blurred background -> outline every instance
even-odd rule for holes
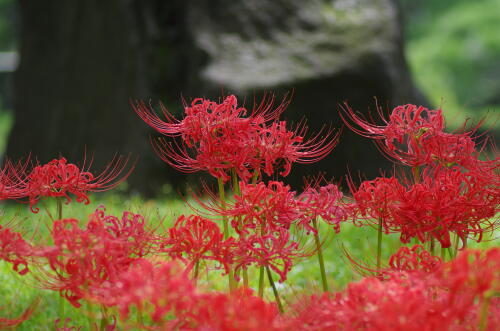
[[[341,127],[337,109],[345,102],[359,112],[375,111],[377,104],[387,111],[402,103],[415,103],[444,110],[450,130],[459,127],[467,117],[475,121],[485,116],[490,117],[485,126],[498,138],[498,111],[500,104],[500,0],[329,0],[252,0],[238,1],[86,0],[64,1],[0,0],[0,154],[16,159],[31,154],[43,163],[61,155],[77,165],[83,158],[85,151],[94,155],[94,170],[99,171],[118,153],[139,157],[137,168],[129,180],[129,188],[145,194],[170,193],[199,178],[181,176],[158,159],[149,145],[150,130],[135,114],[128,103],[130,99],[144,99],[156,107],[161,100],[173,114],[182,114],[181,96],[188,100],[201,96],[217,99],[223,94],[236,93],[249,108],[267,91],[275,94],[277,102],[288,92],[293,90],[293,101],[283,117],[294,123],[306,117],[311,131],[317,131],[326,125]],[[348,169],[356,178],[360,172],[370,179],[391,166],[370,141],[344,130],[339,145],[330,156],[312,166],[295,166],[287,182],[299,187],[304,175],[325,171],[326,177],[340,179]]]

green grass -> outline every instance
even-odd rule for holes
[[[498,111],[500,107],[500,60],[500,35],[498,31],[498,22],[500,22],[500,0],[465,1],[461,0],[424,1],[420,2],[401,0],[406,10],[407,45],[406,52],[414,78],[424,93],[436,107],[442,107],[451,127],[458,127],[467,117],[477,120],[485,116],[491,117],[490,128],[498,130]]]
[[[58,294],[51,291],[37,289],[29,275],[19,276],[6,263],[0,262],[0,291],[1,305],[0,316],[18,316],[32,302],[38,298],[40,302],[35,312],[29,320],[20,325],[19,330],[54,330],[54,321],[59,318],[71,318],[73,326],[83,326],[83,330],[88,329],[88,310],[85,306],[79,310],[64,302],[64,316],[60,316],[60,300]],[[343,224],[340,234],[335,234],[324,223],[320,230],[322,238],[326,238],[324,245],[327,275],[332,290],[339,290],[345,287],[347,283],[361,278],[355,273],[343,253],[342,246],[358,261],[374,265],[377,231],[370,227],[357,227],[351,224]],[[126,197],[115,194],[100,194],[88,206],[74,203],[70,206],[65,206],[65,216],[84,220],[101,204],[106,206],[108,214],[119,216],[125,209],[144,215],[151,226],[155,226],[161,222],[160,231],[165,231],[180,214],[191,212],[182,200],[144,200],[139,197]],[[305,293],[319,292],[321,288],[319,271],[316,255],[309,258],[297,261],[286,282],[278,286],[285,302],[292,302]],[[47,235],[50,222],[43,209],[37,214],[31,214],[27,205],[11,204],[0,206],[4,211],[1,223],[15,222],[17,230],[29,237],[43,237]],[[217,271],[202,272],[199,286],[206,290],[226,290],[227,280]],[[400,246],[398,235],[392,234],[383,236],[383,256],[385,260]],[[471,247],[488,247],[496,244],[491,240],[478,244],[471,243]],[[252,288],[258,287],[256,270],[250,273]],[[265,294],[268,300],[273,301],[272,293],[269,287]],[[54,210],[56,205],[49,203],[47,206],[48,210]]]

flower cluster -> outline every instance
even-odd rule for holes
[[[215,293],[200,293],[179,266],[173,262],[167,262],[155,264],[145,259],[141,259],[117,277],[116,281],[108,284],[100,289],[100,294],[97,298],[98,302],[107,306],[117,306],[122,319],[127,319],[133,306],[137,308],[140,314],[148,314],[157,325],[161,325],[162,329],[225,330],[260,330],[264,328],[271,330],[275,329],[272,324],[276,322],[278,314],[276,306],[265,302],[261,299],[253,296],[251,291],[247,289],[240,289],[231,294]]]
[[[231,171],[235,171],[241,180],[247,181],[255,175],[263,172],[270,176],[279,171],[282,176],[286,176],[290,171],[292,163],[312,163],[326,156],[336,145],[338,136],[329,131],[324,134],[320,133],[307,140],[303,139],[307,129],[302,124],[293,130],[287,130],[285,121],[279,121],[278,117],[287,105],[287,99],[274,110],[271,103],[262,103],[247,116],[248,112],[244,107],[238,107],[236,96],[230,95],[220,103],[200,98],[194,100],[189,107],[185,106],[185,116],[183,120],[177,120],[162,107],[166,122],[159,118],[151,107],[146,106],[143,102],[136,102],[133,107],[137,114],[148,124],[162,134],[168,136],[180,136],[182,142],[172,144],[161,138],[152,141],[156,151],[165,162],[184,172],[208,171],[211,175],[225,182],[229,180]]]
[[[3,227],[0,224],[0,259],[12,264],[13,265],[13,269],[21,275],[24,275],[29,272],[28,263],[28,258],[33,255],[33,247],[27,242],[23,238],[21,234],[13,231],[7,227]]]
[[[153,234],[145,228],[144,218],[140,215],[125,212],[121,219],[110,215],[105,215],[105,208],[99,208],[91,216],[84,230],[78,226],[79,221],[75,219],[68,219],[58,220],[54,222],[51,234],[54,242],[53,246],[39,248],[37,254],[48,261],[51,271],[40,270],[43,274],[41,281],[43,287],[58,291],[76,307],[80,306],[79,300],[89,296],[100,287],[122,271],[128,269],[131,264],[150,253],[154,239]]]
[[[205,218],[195,215],[191,215],[187,216],[181,215],[177,220],[174,226],[169,229],[168,237],[161,241],[159,251],[167,252],[169,256],[182,260],[188,265],[187,270],[191,270],[195,264],[204,260],[206,261],[211,260],[219,262],[224,268],[228,272],[231,261],[231,249],[233,245],[233,240],[223,240],[223,235],[220,230],[218,225],[214,222]]]
[[[401,241],[407,243],[412,238],[417,238],[422,242],[439,241],[444,249],[451,246],[450,234],[453,233],[460,238],[465,245],[467,238],[473,238],[480,242],[484,232],[494,230],[498,225],[498,221],[493,218],[499,210],[500,200],[500,177],[498,173],[500,158],[488,159],[482,155],[486,142],[478,142],[474,135],[477,129],[455,133],[444,133],[444,120],[440,110],[431,110],[413,105],[403,105],[395,108],[385,126],[371,124],[357,115],[349,107],[345,111],[344,120],[356,132],[376,140],[382,150],[389,156],[405,165],[412,167],[413,180],[407,179],[401,183],[394,177],[383,177],[364,182],[357,188],[351,185],[357,213],[370,222],[374,219],[380,222],[386,232],[400,232]],[[348,117],[354,124],[350,123]]]
[[[69,194],[75,195],[77,202],[89,203],[88,192],[92,192],[110,190],[127,178],[132,169],[120,178],[119,175],[124,170],[127,163],[127,159],[115,158],[100,175],[95,176],[89,171],[82,170],[74,164],[70,163],[64,158],[60,158],[43,165],[36,166],[26,178],[26,194],[29,199],[30,206],[33,212],[37,212],[39,208],[33,208],[42,197],[64,197],[67,204],[72,200]]]
[[[499,259],[500,249],[495,248],[482,253],[478,251],[467,251],[461,254],[456,261],[433,267],[424,278],[420,273],[407,273],[399,271],[390,274],[388,279],[384,280],[374,277],[365,278],[359,282],[350,284],[346,290],[335,294],[327,293],[321,296],[315,295],[296,306],[298,316],[287,321],[289,329],[300,330],[352,329],[361,330],[470,330],[472,325],[478,325],[484,329],[493,330],[500,326],[500,302],[493,294],[499,290]]]

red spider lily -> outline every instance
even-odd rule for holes
[[[473,329],[484,320],[484,329],[493,330],[500,326],[500,301],[493,297],[499,286],[499,249],[496,248],[483,253],[477,252],[464,252],[463,257],[432,269],[423,278],[421,273],[396,272],[389,275],[388,279],[383,280],[373,277],[366,278],[357,283],[351,283],[345,291],[333,294],[328,293],[321,296],[314,296],[297,306],[298,317],[287,320],[289,329],[306,330],[353,329],[358,330],[468,330]],[[489,306],[483,305],[489,299]]]
[[[234,119],[243,119],[247,112],[245,108],[237,106],[237,100],[234,95],[230,95],[220,104],[206,99],[200,98],[195,99],[189,108],[184,102],[185,110],[185,116],[183,120],[178,120],[160,103],[161,110],[166,120],[162,120],[151,107],[146,105],[143,101],[137,101],[131,104],[135,112],[149,125],[157,131],[165,135],[172,136],[183,135],[188,142],[196,143],[201,141],[205,137],[202,132],[211,130],[218,125],[222,127],[226,124],[232,125]],[[286,95],[280,104],[275,108],[273,107],[275,99],[273,95],[266,94],[258,105],[257,102],[248,118],[255,118],[267,122],[276,120],[289,104],[290,100]]]
[[[220,293],[199,294],[191,311],[185,313],[182,317],[186,326],[190,329],[199,330],[216,330],[231,331],[244,330],[251,331],[270,330],[275,331],[284,329],[279,322],[279,313],[275,304],[267,303],[260,298],[253,295],[252,291],[247,288],[241,288],[230,294]]]
[[[182,215],[177,220],[175,226],[169,229],[169,236],[162,242],[160,251],[165,251],[172,257],[188,261],[188,271],[198,262],[203,259],[208,260],[215,260],[219,262],[228,270],[230,262],[226,247],[228,242],[223,240],[223,236],[217,224],[205,218],[195,215],[186,216]]]
[[[18,199],[23,198],[26,194],[26,169],[30,163],[28,158],[24,163],[20,161],[14,164],[11,160],[7,159],[4,162],[4,166],[0,170],[0,200],[11,199]]]
[[[337,144],[339,140],[340,132],[333,134],[332,130],[325,132],[321,131],[307,140],[304,139],[308,128],[304,125],[299,125],[296,129],[291,131],[287,130],[285,121],[273,122],[270,126],[261,128],[258,133],[253,142],[255,143],[254,149],[257,154],[251,168],[260,172],[260,168],[269,176],[274,175],[276,166],[284,168],[279,174],[286,177],[290,172],[292,163],[310,164],[319,161],[331,152]]]
[[[173,330],[175,323],[178,323],[178,318],[167,322],[166,318],[172,314],[179,315],[184,311],[189,311],[193,303],[196,298],[196,294],[194,285],[178,265],[172,262],[166,262],[156,265],[149,261],[144,259],[139,259],[127,270],[122,272],[112,281],[108,282],[94,293],[98,294],[93,299],[107,306],[117,306],[122,319],[127,319],[132,306],[136,306],[141,313],[148,313],[154,322],[159,323],[163,322],[172,325]]]
[[[388,232],[392,223],[394,209],[399,205],[399,194],[404,188],[395,177],[379,177],[374,180],[369,181],[365,181],[360,184],[359,188],[355,189],[352,181],[349,181],[349,185],[355,202],[351,209],[354,214],[354,218],[357,218],[359,214],[365,220],[372,222],[377,222],[381,220],[385,231]]]
[[[27,242],[23,239],[21,234],[13,231],[9,228],[5,228],[0,225],[0,259],[13,264],[13,269],[21,275],[24,275],[29,272],[28,263],[28,258],[33,255],[33,247]]]
[[[111,216],[104,216],[104,207],[92,214],[85,229],[79,229],[77,219],[66,219],[54,221],[52,235],[55,245],[38,250],[38,255],[44,257],[48,260],[52,272],[41,270],[43,275],[40,282],[43,287],[58,291],[76,307],[80,306],[79,300],[89,295],[105,283],[130,266],[133,262],[149,253],[151,249],[152,235],[145,227],[143,216],[125,212],[121,219]]]
[[[390,257],[389,261],[390,271],[401,271],[406,272],[417,271],[421,271],[429,273],[437,269],[442,263],[442,261],[439,257],[431,255],[423,246],[419,245],[415,245],[411,248],[404,246],[400,247],[397,252]]]
[[[220,104],[204,99],[195,99],[191,106],[185,108],[185,118],[181,121],[176,120],[165,111],[166,123],[159,119],[150,108],[141,103],[134,107],[135,111],[150,125],[165,135],[181,137],[181,143],[170,143],[162,138],[152,141],[153,146],[163,161],[184,172],[208,171],[212,175],[225,181],[229,180],[231,171],[235,171],[240,179],[247,181],[256,173],[263,171],[269,175],[273,174],[277,168],[283,168],[280,173],[285,177],[290,171],[292,163],[312,163],[326,156],[336,145],[338,136],[331,131],[320,133],[307,140],[303,137],[307,131],[304,125],[299,125],[296,129],[291,131],[286,128],[285,122],[278,122],[277,118],[289,102],[284,102],[274,111],[268,104],[263,103],[246,118],[247,110],[242,107],[238,107],[236,97],[231,94]]]
[[[164,111],[167,122],[161,121],[152,110],[140,103],[134,109],[142,119],[162,134],[171,135],[180,135],[182,139],[182,145],[173,145],[161,139],[152,142],[155,149],[160,157],[167,163],[182,171],[189,172],[195,172],[201,170],[206,170],[215,177],[221,178],[226,182],[229,178],[228,172],[234,169],[241,178],[247,179],[252,176],[248,168],[249,158],[253,157],[249,145],[260,125],[279,116],[288,102],[284,103],[273,111],[270,105],[263,102],[249,117],[244,117],[248,111],[242,107],[238,107],[236,97],[232,95],[225,98],[221,104],[200,98],[194,100],[190,107],[185,107],[185,118],[181,121],[175,120],[168,112]]]
[[[467,237],[474,237],[477,241],[481,241],[484,232],[494,230],[498,225],[498,221],[494,217],[499,210],[500,197],[494,193],[498,191],[488,189],[489,185],[482,180],[463,173],[458,170],[452,170],[444,172],[440,172],[433,175],[427,174],[422,178],[422,182],[411,186],[407,189],[401,191],[398,195],[399,204],[392,209],[393,220],[391,226],[394,231],[401,232],[401,242],[408,242],[412,237],[416,237],[423,242],[434,238],[438,240],[444,248],[450,247],[450,232],[456,233],[464,243]]]
[[[474,303],[474,298],[479,297],[481,301],[493,297],[496,293],[500,292],[500,248],[495,247],[487,250],[466,250],[460,253],[457,258],[441,267],[437,272],[439,277],[446,280],[446,285],[449,289],[452,295],[469,291],[471,303]],[[453,296],[450,302],[458,301]]]
[[[418,166],[424,164],[429,157],[421,150],[427,138],[442,132],[444,128],[444,120],[441,110],[430,110],[421,106],[408,104],[394,108],[390,116],[389,121],[385,119],[380,108],[378,108],[379,114],[386,125],[378,125],[372,124],[358,115],[347,105],[340,114],[343,120],[350,129],[363,136],[376,139],[378,146],[389,156],[405,164],[412,166]]]
[[[238,234],[255,233],[267,234],[278,228],[289,229],[292,224],[300,217],[295,196],[295,192],[291,190],[290,186],[286,185],[282,182],[275,181],[271,181],[266,184],[262,182],[255,184],[247,184],[239,181],[240,193],[234,196],[234,201],[226,204],[225,208],[220,207],[215,203],[208,205],[200,201],[203,207],[217,215],[228,216],[232,218],[231,225]]]
[[[280,276],[280,282],[284,282],[293,265],[295,258],[307,256],[296,242],[291,240],[289,230],[278,228],[271,233],[262,235],[258,234],[253,234],[240,237],[236,242],[234,257],[234,264],[235,272],[242,268],[246,268],[254,263],[257,266],[268,266]]]
[[[319,217],[324,221],[333,226],[336,233],[340,233],[340,223],[346,220],[348,215],[346,210],[343,206],[341,201],[343,196],[337,185],[329,184],[322,186],[319,185],[321,178],[311,183],[307,183],[305,190],[298,197],[298,207],[302,216],[297,224],[306,228],[308,232],[310,231],[316,234],[316,230],[310,224],[311,222]]]
[[[75,165],[67,162],[65,158],[56,159],[42,166],[36,166],[28,176],[26,180],[26,189],[29,200],[31,210],[36,213],[40,210],[34,207],[41,198],[46,197],[64,197],[69,204],[72,200],[69,194],[75,195],[77,202],[89,203],[88,192],[96,192],[109,190],[115,187],[129,176],[133,167],[126,173],[123,176],[119,177],[126,167],[128,160],[119,157],[113,159],[101,174],[96,176],[86,170],[81,170]]]

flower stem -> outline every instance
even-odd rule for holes
[[[57,206],[57,219],[60,220],[61,220],[63,216],[62,207],[63,209],[63,204],[62,197],[58,197],[56,198]]]
[[[222,210],[226,211],[226,206],[225,193],[224,184],[222,180],[222,178],[218,178],[218,187],[220,199]],[[223,214],[224,239],[227,239],[229,236],[229,232],[227,216]]]
[[[312,222],[313,226],[313,228],[317,231],[314,235],[317,251],[318,260],[320,268],[323,289],[324,293],[329,291],[324,263],[322,248],[322,245],[319,236],[319,232],[316,218],[314,218]]]
[[[199,272],[199,260],[197,260],[195,264],[194,271],[193,280],[196,285],[196,283],[198,278]]]
[[[252,178],[251,183],[255,185],[256,184],[259,177],[260,171],[257,169],[256,169],[253,174]]]
[[[483,299],[480,310],[479,325],[478,330],[483,331],[487,330],[488,313],[490,301],[490,298],[491,297],[487,296],[483,298]]]
[[[264,286],[264,266],[260,266],[259,275],[259,281],[258,294],[260,298],[263,298]]]
[[[247,268],[243,268],[243,273],[242,271],[243,279],[243,284],[245,288],[248,288],[249,287],[249,283],[248,272]]]
[[[416,166],[412,168],[412,169],[414,180],[415,183],[419,183],[420,181],[420,166]]]
[[[101,307],[102,316],[101,314],[100,329],[101,330],[106,330],[106,327],[109,325],[107,313],[107,309],[103,304]]]
[[[284,311],[280,298],[278,291],[272,278],[272,275],[270,270],[268,266],[266,265],[265,267],[266,269],[269,282],[273,290],[273,291],[280,313],[284,313]]]
[[[430,248],[429,250],[432,256],[435,256],[435,243],[434,238],[431,238],[430,241]]]
[[[222,180],[219,176],[218,181],[218,186],[221,205],[222,210],[226,210],[226,206],[225,191],[224,184]],[[235,285],[232,268],[230,268],[228,272],[228,280],[229,292],[233,292],[236,286]],[[228,220],[226,215],[223,215],[224,238],[226,240],[229,236],[229,231]]]
[[[379,221],[378,231],[377,246],[377,271],[380,271],[381,267],[381,261],[382,243],[382,235],[383,225],[382,218],[380,218]]]

